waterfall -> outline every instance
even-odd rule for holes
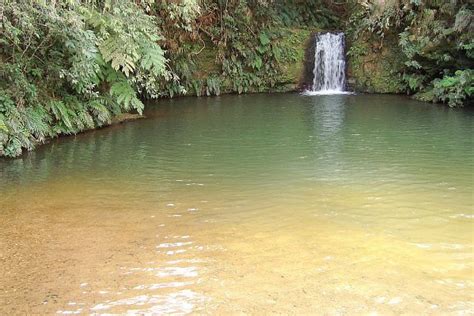
[[[344,33],[321,33],[316,35],[315,54],[314,68],[313,71],[314,77],[312,87],[312,91],[309,91],[310,94],[329,94],[344,93],[346,84],[345,72],[346,68],[344,47],[345,43]]]

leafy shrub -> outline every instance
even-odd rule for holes
[[[117,0],[112,7],[109,2],[36,2],[21,0],[17,1],[7,1],[1,10],[0,63],[0,155],[13,157],[20,155],[23,149],[30,150],[47,139],[62,134],[74,134],[84,130],[110,123],[112,116],[124,111],[136,111],[141,114],[144,107],[137,93],[153,97],[158,96],[158,82],[169,77],[164,52],[157,43],[161,38],[158,34],[154,18],[146,14],[143,8],[130,1]]]
[[[277,82],[281,82],[284,75],[282,64],[295,58],[298,49],[291,45],[280,45],[291,27],[332,27],[339,22],[331,8],[321,8],[322,4],[329,4],[328,0],[294,1],[268,0],[251,1],[243,0],[228,1],[204,0],[161,1],[147,0],[104,0],[52,1],[4,0],[0,9],[0,156],[15,157],[52,137],[64,134],[74,134],[87,129],[109,124],[114,116],[124,111],[143,112],[143,98],[171,97],[194,92],[198,95],[218,95],[223,92],[236,92],[261,91],[273,89]],[[198,55],[211,52],[212,56],[203,70],[199,68]]]
[[[388,35],[396,35],[405,61],[403,67],[397,70],[402,76],[406,92],[424,101],[443,102],[447,103],[451,106],[460,106],[472,102],[472,93],[470,86],[472,82],[474,47],[474,22],[473,5],[467,1],[433,1],[403,0],[398,3],[388,4],[381,8],[369,1],[357,1],[358,5],[351,18],[351,31],[352,39],[362,35],[376,37],[383,47],[385,39]]]
[[[441,79],[435,79],[433,82],[433,101],[447,103],[451,107],[461,106],[474,95],[474,71],[470,69],[463,71],[459,70],[455,72],[454,76],[445,76]]]

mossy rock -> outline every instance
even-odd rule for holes
[[[284,49],[287,53],[282,58],[280,64],[280,73],[273,82],[272,86],[261,86],[255,89],[251,88],[244,92],[283,92],[294,91],[299,89],[304,69],[305,49],[309,39],[314,30],[290,28],[285,28],[281,30],[286,34],[276,42],[274,44]],[[228,78],[222,78],[222,70],[220,64],[217,59],[218,49],[212,42],[206,42],[204,48],[197,54],[194,57],[198,71],[194,74],[194,79],[200,82],[204,86],[207,79],[211,77],[215,77],[221,79],[221,85],[220,87],[221,93],[236,93],[233,84]],[[187,95],[195,95],[194,91],[188,91]]]
[[[404,62],[404,58],[395,36],[384,39],[383,43],[379,38],[365,37],[361,37],[354,41],[349,41],[348,64],[348,71],[349,83],[352,89],[359,92],[380,93],[399,93],[403,91],[403,87],[400,74]]]
[[[303,76],[304,70],[305,52],[310,36],[314,31],[306,29],[287,29],[288,35],[282,39],[279,44],[293,51],[292,55],[290,56],[281,64],[282,74],[281,78],[279,78],[279,82],[283,85],[287,86],[290,90],[294,90],[299,87]]]
[[[198,70],[195,74],[196,79],[205,79],[210,76],[214,75],[216,76],[221,73],[221,67],[217,61],[217,57],[218,49],[214,44],[210,42],[206,42],[204,48],[195,56],[196,64]]]

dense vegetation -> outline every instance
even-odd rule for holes
[[[137,92],[152,96],[159,94],[155,82],[169,75],[163,50],[156,42],[161,38],[157,32],[154,19],[132,2],[124,1],[115,3],[113,7],[106,2],[102,4],[82,4],[75,1],[52,3],[25,0],[5,3],[1,13],[2,25],[0,41],[0,155],[15,156],[21,154],[23,148],[30,149],[47,138],[62,134],[69,134],[110,123],[111,117],[125,111],[135,110],[141,114],[144,106],[138,97]]]
[[[389,65],[390,75],[385,80],[391,84],[387,92],[408,92],[424,100],[445,102],[452,106],[462,105],[472,100],[473,86],[473,27],[472,6],[461,1],[439,4],[434,1],[404,0],[383,10],[365,1],[291,0],[69,0],[60,1],[39,0],[0,0],[0,156],[14,157],[57,135],[78,133],[83,130],[110,124],[113,118],[125,112],[143,113],[143,99],[187,95],[217,95],[226,92],[282,91],[292,89],[303,67],[304,43],[314,31],[347,28],[353,45],[348,53],[354,61],[373,48],[359,44],[373,41],[389,47],[389,39],[395,37],[401,55],[400,62]],[[295,60],[302,65],[294,67]],[[350,20],[346,12],[352,12]]]
[[[330,10],[319,1],[265,1],[225,0],[207,1],[185,0],[181,1],[83,0],[48,1],[44,0],[2,1],[0,11],[0,156],[17,156],[49,138],[62,134],[70,134],[111,123],[111,118],[123,112],[134,111],[141,113],[144,107],[141,99],[190,94],[218,95],[222,92],[237,92],[277,90],[276,82],[284,82],[288,71],[284,65],[304,52],[290,40],[298,36],[308,37],[308,32],[296,33],[294,27],[328,28],[337,22]],[[289,41],[281,41],[289,36]]]
[[[352,7],[352,15],[349,22],[349,33],[354,43],[348,54],[355,59],[365,54],[370,54],[370,50],[381,51],[388,49],[392,51],[386,54],[386,67],[389,72],[388,81],[385,85],[387,92],[405,92],[425,101],[440,102],[446,103],[450,106],[461,106],[472,102],[474,91],[474,18],[472,2],[467,0],[442,1],[436,0],[403,0],[381,2],[357,1]],[[375,46],[369,47],[366,42],[376,42]]]

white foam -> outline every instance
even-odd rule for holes
[[[351,95],[355,94],[354,92],[337,90],[324,90],[314,91],[306,90],[301,94],[308,96],[327,95]]]
[[[164,248],[177,247],[181,247],[183,246],[192,244],[194,242],[188,241],[190,242],[185,242],[167,243],[162,243],[156,246],[156,248]]]
[[[198,276],[198,271],[197,267],[192,266],[190,267],[167,267],[160,269],[160,270],[156,275],[160,277],[178,276],[185,277],[194,277]]]

